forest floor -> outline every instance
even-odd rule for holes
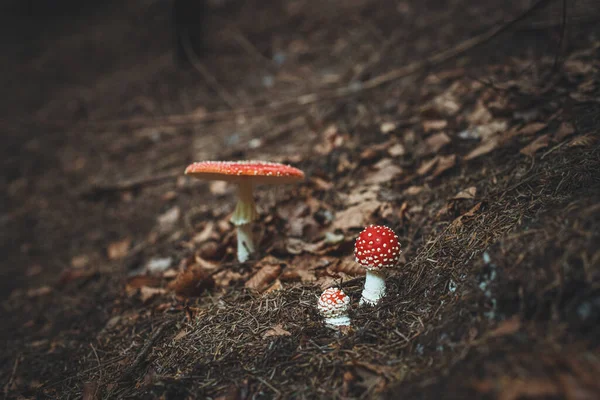
[[[532,12],[523,1],[429,0],[416,1],[322,0],[212,2],[203,19],[204,47],[187,69],[174,63],[172,30],[168,1],[104,2],[74,18],[3,21],[3,41],[10,60],[1,73],[0,122],[2,130],[0,194],[1,316],[0,384],[4,397],[12,399],[212,398],[225,399],[276,398],[595,399],[600,392],[600,57],[600,17],[594,9],[568,8],[566,29],[561,29],[561,1],[543,1]],[[260,218],[254,226],[259,245],[255,258],[243,264],[236,262],[234,229],[229,220],[236,199],[232,185],[201,181],[182,175],[189,162],[205,160],[258,159],[288,163],[306,172],[304,183],[256,189]],[[401,263],[388,273],[388,295],[375,307],[357,307],[364,279],[352,256],[356,235],[367,224],[386,224],[398,234],[403,250]],[[352,329],[342,334],[324,326],[315,306],[322,289],[338,284],[352,299]]]

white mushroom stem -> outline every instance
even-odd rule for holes
[[[236,226],[237,240],[237,256],[239,262],[244,262],[248,260],[250,255],[256,250],[252,236],[252,226],[251,222],[258,218],[258,214],[253,195],[253,187],[249,180],[241,180],[238,184],[238,191],[237,189],[238,201],[236,207],[230,221]]]
[[[337,316],[335,317],[325,318],[325,324],[333,328],[337,328],[343,326],[349,326],[352,324],[348,315],[344,314],[344,315]]]
[[[251,254],[255,251],[254,243],[252,237],[252,224],[249,223],[245,224],[236,226],[237,240],[237,257],[239,262],[246,262]]]
[[[377,304],[381,297],[385,295],[386,284],[385,286],[384,274],[381,271],[367,270],[366,274],[366,278],[364,287],[359,305],[373,305]]]

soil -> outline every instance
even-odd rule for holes
[[[133,0],[98,4],[63,2],[54,15],[36,11],[36,1],[6,8],[1,26],[6,63],[1,74],[2,175],[0,179],[1,327],[0,379],[4,396],[11,399],[218,398],[594,399],[600,397],[600,114],[600,16],[592,1],[568,2],[544,0],[538,2],[462,0],[384,1],[363,0],[207,1],[185,63],[176,47],[170,2]],[[261,218],[253,226],[259,249],[250,262],[237,263],[235,232],[229,221],[235,202],[235,188],[218,182],[205,182],[182,175],[188,163],[206,159],[260,159],[292,164],[305,172],[307,180],[298,184],[255,188]],[[387,271],[387,294],[375,307],[358,307],[365,273],[353,262],[353,240],[367,224],[386,224],[398,234],[404,254],[398,266]],[[322,289],[338,285],[352,298],[352,327],[338,331],[325,326],[315,307]]]

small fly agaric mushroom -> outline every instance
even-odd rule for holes
[[[278,163],[261,161],[203,161],[190,164],[186,169],[184,173],[200,179],[228,181],[237,184],[237,190],[238,202],[230,221],[236,226],[237,236],[237,257],[240,262],[246,262],[255,249],[254,242],[252,236],[251,222],[259,217],[253,195],[253,186],[260,184],[282,184],[296,182],[304,179],[304,172],[291,166]]]
[[[356,240],[354,254],[357,262],[367,270],[365,284],[359,304],[361,305],[365,304],[374,305],[385,295],[385,286],[384,275],[382,269],[395,266],[397,264],[401,252],[398,238],[394,231],[385,226],[370,225],[361,232]]]
[[[332,328],[336,329],[350,325],[350,319],[348,315],[348,311],[350,304],[350,298],[341,289],[334,287],[325,290],[321,295],[318,301],[318,309],[321,315],[325,320],[326,325]]]

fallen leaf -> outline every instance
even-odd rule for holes
[[[422,122],[423,129],[425,133],[427,133],[431,131],[440,130],[446,128],[448,124],[447,120],[428,120]]]
[[[281,266],[282,262],[274,257],[268,256],[258,262],[257,265],[261,267],[245,284],[246,288],[262,291],[266,289],[268,285],[276,279],[280,275],[282,268]]]
[[[144,303],[156,296],[166,294],[167,290],[163,288],[157,288],[149,287],[143,286],[145,287],[140,288],[140,297],[142,301]]]
[[[456,162],[456,154],[445,156],[440,156],[435,170],[432,173],[428,179],[432,179],[442,174],[442,173],[455,166]]]
[[[499,133],[507,130],[508,126],[507,121],[493,121],[487,124],[476,126],[476,127],[467,129],[458,133],[458,137],[462,139],[481,139],[483,143],[489,138]]]
[[[48,286],[42,286],[40,287],[27,290],[27,297],[31,298],[34,297],[39,297],[47,295],[51,293],[52,292],[52,288]]]
[[[530,136],[535,134],[542,130],[542,129],[546,128],[547,124],[545,123],[539,122],[536,122],[528,124],[516,131],[515,136]]]
[[[585,135],[580,135],[575,137],[568,143],[568,147],[588,147],[590,146],[596,142],[597,138],[589,134],[583,134]]]
[[[520,330],[521,326],[521,322],[518,316],[513,317],[505,320],[499,323],[499,325],[494,329],[487,333],[487,337],[497,337],[510,335],[515,333]]]
[[[174,226],[179,219],[181,214],[179,206],[174,206],[162,214],[157,217],[158,229],[162,232],[167,232],[173,229]]]
[[[336,263],[330,267],[330,272],[342,272],[351,276],[362,276],[366,274],[365,268],[355,261],[353,257],[346,257],[341,259]]]
[[[89,261],[89,257],[86,255],[80,255],[73,257],[71,260],[71,266],[74,268],[83,268],[88,265]]]
[[[451,142],[450,138],[445,132],[440,132],[429,137],[425,140],[427,147],[428,153],[436,153],[442,148]]]
[[[427,161],[423,162],[417,170],[417,175],[422,176],[428,173],[435,165],[438,161],[439,160],[439,156],[437,156]]]
[[[83,384],[82,395],[82,400],[94,400],[98,399],[98,393],[99,385],[97,381],[92,381],[94,382],[86,382]]]
[[[385,122],[380,125],[380,129],[381,133],[386,134],[387,134],[395,130],[396,128],[396,124],[392,122]]]
[[[404,194],[407,195],[413,196],[417,195],[422,192],[425,188],[422,186],[411,186],[404,190]]]
[[[271,337],[287,336],[291,336],[291,333],[283,328],[282,324],[277,324],[272,327],[263,333],[263,339],[265,339]]]
[[[458,217],[453,221],[451,225],[452,229],[456,230],[459,227],[463,225],[463,220],[474,216],[477,211],[481,208],[482,204],[482,202],[478,202],[475,206],[473,206],[470,210]]]
[[[498,144],[498,138],[492,138],[488,140],[483,142],[473,150],[466,155],[464,159],[468,161],[489,153],[497,148]]]
[[[121,240],[110,243],[107,249],[108,259],[113,260],[120,259],[126,256],[129,250],[131,243],[131,238],[126,238]]]
[[[396,157],[401,156],[406,154],[406,150],[404,146],[401,143],[397,143],[393,145],[388,149],[388,154],[393,157]]]
[[[533,157],[535,153],[539,150],[548,146],[550,139],[550,134],[544,134],[534,140],[526,146],[520,150],[520,153],[524,155],[529,157]]]
[[[264,290],[264,291],[265,294],[269,293],[283,289],[283,286],[280,280],[278,279],[276,279],[268,288]]]
[[[385,203],[375,200],[370,201],[366,201],[357,205],[350,207],[335,214],[335,219],[332,225],[333,230],[338,229],[345,231],[351,228],[363,227],[367,224],[378,209]]]
[[[475,186],[472,186],[457,193],[452,199],[453,200],[468,199],[472,199],[476,196],[477,190]]]
[[[575,129],[573,125],[572,124],[567,122],[563,122],[558,129],[554,136],[554,139],[559,142],[563,140],[565,138],[575,133]]]
[[[481,125],[489,123],[492,120],[493,116],[482,101],[478,101],[473,111],[467,117],[467,121],[472,125]]]
[[[159,287],[162,281],[161,278],[157,276],[145,275],[139,275],[131,277],[127,280],[126,286],[126,290],[129,291],[133,290],[138,289],[145,286],[154,287]]]
[[[178,295],[188,297],[193,297],[201,295],[205,290],[214,286],[214,280],[205,270],[197,265],[195,264],[190,266],[184,271],[180,272],[176,279],[169,283],[168,288],[174,291]]]
[[[392,160],[388,158],[380,160],[375,166],[376,171],[368,174],[365,178],[365,182],[371,185],[383,183],[388,182],[392,180],[397,176],[403,173],[403,169],[400,167],[394,164]]]

